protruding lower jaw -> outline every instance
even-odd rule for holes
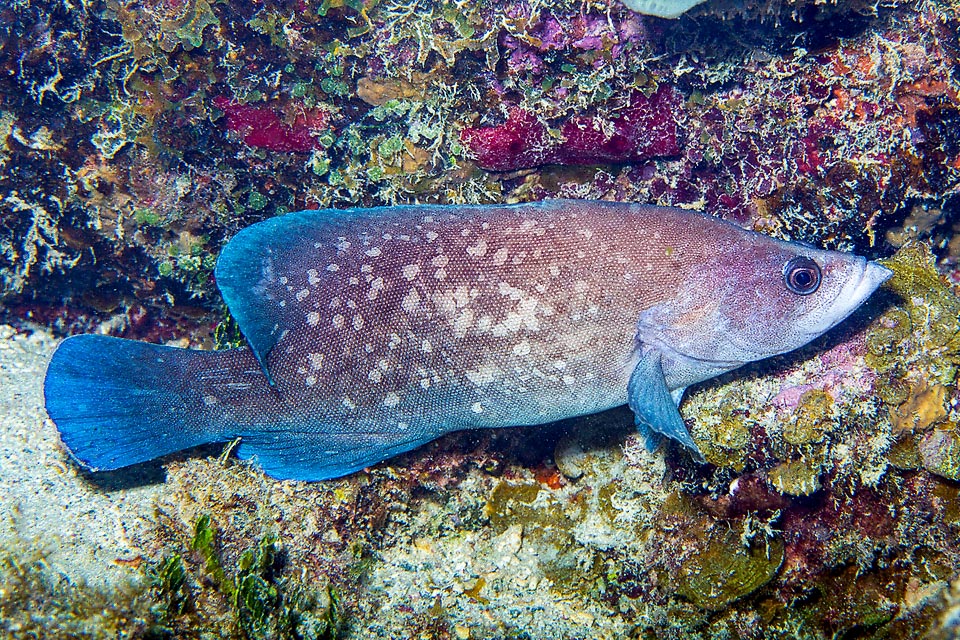
[[[858,306],[878,288],[894,274],[890,269],[875,262],[867,262],[865,268],[864,272],[859,284],[851,296],[856,300],[854,307]]]
[[[869,262],[863,259],[863,267],[859,278],[851,281],[837,297],[832,306],[832,311],[829,326],[823,327],[820,333],[825,332],[843,320],[862,304],[876,289],[894,274],[891,270],[875,262]]]

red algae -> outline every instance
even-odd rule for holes
[[[670,86],[662,85],[649,97],[638,91],[632,92],[628,106],[611,116],[571,117],[562,123],[557,136],[531,112],[518,108],[512,109],[505,124],[499,126],[466,128],[461,131],[461,140],[475,157],[479,166],[491,171],[509,171],[549,164],[576,165],[639,163],[652,158],[677,155],[681,149],[678,121],[682,116],[677,112],[681,104],[680,95]]]
[[[327,112],[321,109],[301,109],[290,121],[285,121],[272,109],[252,106],[231,101],[224,96],[213,99],[213,105],[225,112],[227,120],[226,127],[228,131],[240,133],[245,144],[251,147],[278,152],[295,152],[306,153],[322,147],[316,135],[329,128],[329,120]]]

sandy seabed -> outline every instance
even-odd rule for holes
[[[137,527],[144,527],[151,515],[160,484],[146,484],[113,491],[88,479],[78,467],[71,463],[61,443],[55,426],[45,413],[43,398],[43,380],[46,368],[58,341],[47,331],[20,332],[8,326],[0,326],[0,495],[0,553],[18,556],[29,546],[42,553],[49,568],[74,583],[85,583],[92,587],[111,587],[138,574],[127,565],[138,560],[141,554],[128,538]]]

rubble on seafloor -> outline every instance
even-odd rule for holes
[[[614,0],[482,3],[416,1],[209,3],[204,0],[76,3],[17,0],[0,10],[0,280],[4,322],[210,346],[222,311],[210,276],[220,245],[237,230],[260,219],[298,209],[403,203],[515,202],[550,197],[602,198],[697,208],[774,235],[884,257],[896,275],[862,313],[813,345],[692,389],[681,410],[709,464],[699,467],[674,448],[646,453],[625,410],[554,427],[454,435],[348,478],[315,484],[273,481],[247,465],[210,458],[173,458],[149,526],[131,535],[142,555],[129,574],[140,581],[116,596],[50,577],[31,541],[3,552],[0,629],[21,634],[125,627],[161,636],[475,638],[954,637],[960,579],[960,441],[957,429],[958,314],[956,229],[960,199],[960,6],[947,0],[906,3],[706,3],[673,22],[636,15]]]

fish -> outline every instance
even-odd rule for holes
[[[775,239],[703,213],[642,204],[581,200],[547,200],[513,205],[413,205],[294,212],[271,218],[243,229],[224,246],[215,268],[216,283],[248,346],[216,351],[183,349],[101,335],[75,335],[62,341],[51,358],[44,381],[45,407],[71,457],[90,470],[114,470],[200,445],[238,440],[237,454],[276,478],[312,481],[348,475],[454,431],[547,424],[628,404],[649,447],[657,447],[664,439],[678,442],[696,461],[704,461],[678,410],[686,388],[752,362],[794,350],[827,332],[858,308],[892,273],[863,257]]]

